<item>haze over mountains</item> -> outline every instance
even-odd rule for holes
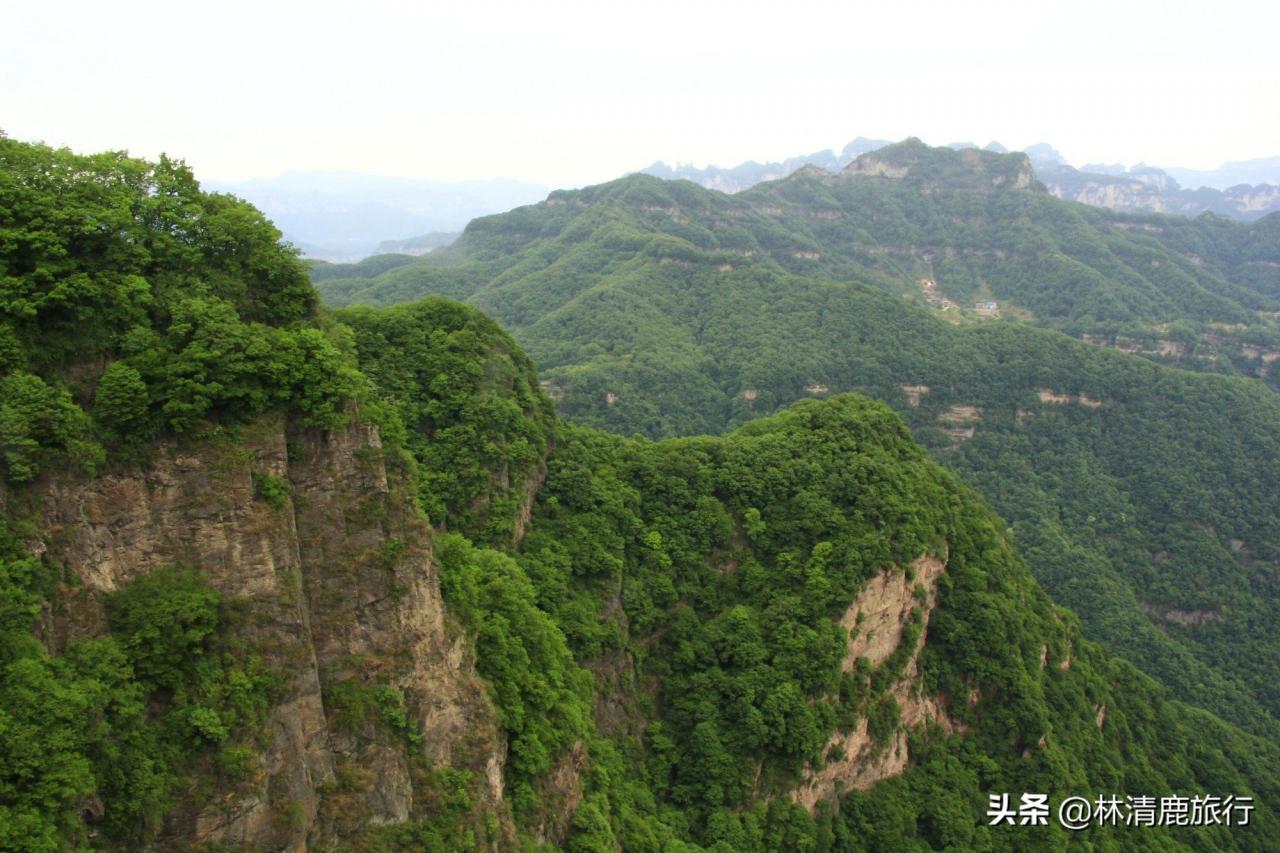
[[[540,184],[512,180],[444,181],[408,180],[351,173],[289,172],[275,178],[232,182],[206,181],[209,190],[235,193],[264,211],[309,258],[334,262],[352,262],[373,254],[394,253],[419,254],[443,246],[472,219],[543,200],[551,188]],[[1280,157],[1225,164],[1214,171],[1094,164],[1074,168],[1047,143],[1027,147],[1038,178],[1058,197],[1118,210],[1172,213],[1194,216],[1206,211],[1243,220],[1256,219],[1280,207]],[[654,164],[641,171],[663,179],[687,179],[711,189],[734,194],[764,181],[781,179],[808,164],[836,173],[860,155],[890,145],[888,140],[857,137],[838,152],[829,149],[770,163],[746,162],[733,167]],[[993,141],[985,149],[1003,154],[1007,149]],[[972,143],[953,143],[951,149],[975,147]]]
[[[471,219],[541,200],[550,189],[543,185],[513,180],[436,181],[403,179],[343,172],[286,172],[275,178],[231,182],[205,181],[208,190],[233,193],[258,207],[309,257],[340,261],[357,260],[374,253],[383,241],[404,241],[434,232],[459,232]]]
[[[1026,148],[1039,177],[1056,196],[1119,210],[1173,213],[1194,216],[1206,211],[1248,221],[1280,208],[1280,157],[1225,163],[1216,170],[1200,171],[1171,167],[1163,169],[1140,164],[1129,169],[1121,165],[1088,164],[1075,169],[1050,145],[1041,143]],[[666,179],[688,179],[705,187],[735,193],[764,181],[782,178],[804,165],[815,165],[834,172],[840,170],[859,155],[889,145],[889,141],[859,137],[838,152],[827,150],[774,163],[747,162],[731,168],[712,166],[701,168],[685,165],[669,166],[659,161],[641,171]],[[1008,149],[993,141],[983,149],[1004,154]],[[978,147],[972,143],[953,143],[947,147],[957,150]]]

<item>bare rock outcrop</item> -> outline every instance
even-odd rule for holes
[[[812,812],[819,802],[849,790],[865,790],[881,780],[902,773],[909,764],[908,732],[927,724],[934,723],[950,734],[964,731],[966,726],[948,713],[946,697],[923,694],[918,680],[918,658],[926,640],[928,619],[937,599],[937,582],[947,566],[944,560],[926,555],[912,563],[912,573],[887,568],[867,583],[840,621],[851,635],[842,667],[845,672],[854,672],[864,657],[873,669],[882,665],[899,649],[914,609],[920,608],[924,622],[903,671],[889,690],[900,710],[900,725],[886,743],[876,744],[870,734],[868,719],[864,716],[850,732],[835,732],[823,749],[829,758],[822,768],[809,771],[799,786],[792,790],[792,800]],[[923,591],[923,598],[916,594],[917,587]]]
[[[485,806],[504,816],[502,781],[505,748],[485,686],[476,674],[468,643],[446,618],[428,526],[415,509],[407,479],[387,464],[376,427],[356,421],[337,431],[293,429],[278,419],[263,419],[241,428],[234,437],[198,442],[161,442],[146,465],[106,473],[96,478],[53,478],[38,486],[49,558],[79,578],[79,588],[67,592],[46,633],[55,647],[106,630],[101,597],[156,568],[187,565],[201,572],[212,587],[247,611],[234,629],[286,684],[259,737],[261,770],[254,778],[201,800],[190,798],[166,819],[161,847],[211,843],[262,850],[341,849],[345,838],[381,824],[403,821],[415,813],[414,766],[446,764],[471,769],[484,784]],[[422,740],[421,754],[385,732],[338,730],[325,697],[329,686],[349,679],[398,688]],[[274,504],[261,498],[257,484],[265,476],[287,484],[288,496]],[[377,767],[359,779],[347,769]],[[511,838],[510,820],[499,831]]]

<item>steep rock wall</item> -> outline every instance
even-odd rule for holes
[[[356,421],[333,432],[289,428],[280,420],[263,419],[228,437],[194,443],[159,443],[147,465],[104,473],[95,479],[63,478],[42,483],[36,496],[50,558],[79,580],[46,621],[49,643],[56,647],[106,629],[100,596],[162,566],[193,566],[226,598],[238,601],[249,613],[237,627],[269,667],[284,675],[285,686],[260,736],[262,770],[255,778],[202,799],[190,797],[166,821],[161,847],[208,842],[268,850],[339,849],[370,827],[420,816],[415,810],[415,767],[447,764],[471,770],[483,782],[483,807],[499,815],[500,837],[513,838],[501,791],[505,748],[485,685],[476,675],[467,642],[450,624],[442,601],[429,528],[414,509],[407,477],[387,463],[376,428]],[[421,753],[371,726],[355,730],[336,727],[325,690],[347,679],[399,688],[422,741]],[[255,482],[266,476],[288,484],[289,496],[275,507],[258,496]],[[342,771],[361,767],[375,769],[362,775]]]
[[[911,572],[890,568],[879,573],[861,590],[840,622],[851,634],[842,667],[845,672],[855,672],[859,659],[865,658],[873,670],[886,662],[900,647],[913,610],[920,607],[924,622],[901,675],[889,689],[900,710],[900,724],[887,743],[876,744],[870,734],[868,719],[864,715],[850,732],[835,732],[824,748],[824,754],[834,756],[819,769],[809,771],[792,793],[792,800],[812,812],[819,801],[833,798],[848,790],[865,790],[881,780],[902,773],[909,764],[908,732],[928,723],[937,724],[950,734],[965,730],[963,724],[953,719],[947,710],[945,697],[924,694],[919,683],[917,661],[926,641],[929,616],[937,600],[937,581],[947,566],[943,560],[926,555],[914,561]],[[915,593],[917,585],[924,590],[923,601]]]

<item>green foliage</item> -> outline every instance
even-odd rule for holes
[[[141,578],[107,599],[107,608],[113,633],[128,656],[135,672],[149,692],[162,688],[173,689],[197,675],[219,622],[219,598],[195,572],[171,570],[152,573]]]
[[[173,318],[165,336],[157,341],[132,331],[125,341],[125,352],[157,386],[163,423],[177,432],[187,431],[217,411],[241,420],[278,406],[288,406],[302,413],[307,424],[329,427],[339,422],[343,402],[361,389],[360,378],[323,333],[316,329],[284,330],[263,325],[242,323],[228,302],[193,298],[174,305]]]
[[[771,423],[759,422],[726,440],[696,439],[652,445],[572,432],[553,458],[548,485],[521,559],[542,594],[543,605],[558,617],[582,654],[595,654],[610,641],[584,625],[574,586],[603,589],[622,583],[622,602],[633,637],[655,632],[658,646],[646,659],[660,689],[665,721],[649,728],[650,769],[656,790],[702,815],[739,801],[749,789],[760,759],[785,776],[818,757],[835,723],[840,666],[847,638],[832,619],[873,572],[892,561],[906,563],[941,544],[937,507],[944,493],[928,473],[932,468],[890,413],[863,400],[842,397],[838,405],[802,407]],[[735,545],[735,516],[752,518],[752,546]],[[724,560],[740,564],[727,572],[714,565]],[[861,495],[854,506],[843,503],[851,495]],[[893,530],[892,540],[877,531]]]
[[[325,685],[325,700],[336,725],[342,729],[354,733],[360,733],[369,725],[376,722],[381,724],[404,739],[411,748],[420,748],[422,736],[408,717],[403,691],[390,685],[366,683],[355,678],[347,678]]]
[[[64,656],[52,659],[42,654],[27,654],[6,665],[0,696],[0,837],[8,849],[62,850],[64,839],[82,833],[73,806],[83,797],[100,792],[113,800],[109,826],[125,835],[136,820],[154,821],[161,798],[168,793],[169,782],[164,772],[164,750],[145,723],[144,694],[130,676],[128,665],[117,647],[105,640],[81,645]]]
[[[468,771],[445,767],[432,772],[415,786],[415,798],[424,803],[423,810],[431,817],[375,829],[368,840],[369,849],[391,853],[398,851],[421,851],[425,853],[445,853],[449,851],[471,851],[477,849],[479,840],[489,833],[477,833],[476,824],[485,825],[484,818],[492,815],[478,815],[473,793],[476,781]],[[489,836],[486,841],[495,845],[500,840]]]
[[[868,732],[873,744],[882,749],[888,744],[890,737],[900,727],[900,708],[893,696],[884,696],[869,709],[868,716]]]
[[[1260,382],[1220,375],[1243,372],[1280,388],[1280,370],[1265,370],[1260,352],[1280,351],[1277,215],[1252,223],[1123,215],[1062,201],[1021,180],[1019,157],[934,150],[913,141],[881,152],[904,177],[804,172],[730,196],[641,175],[554,196],[553,202],[475,221],[453,248],[378,276],[321,281],[326,300],[388,304],[435,293],[462,298],[492,313],[533,356],[568,419],[620,433],[659,437],[723,432],[809,396],[859,389],[892,405],[935,456],[965,478],[1010,522],[1037,578],[1057,601],[1079,611],[1089,632],[1173,688],[1178,696],[1280,742],[1280,699],[1269,663],[1280,653],[1277,584],[1280,403]],[[562,605],[567,636],[609,642],[578,604]],[[921,278],[960,306],[945,313],[922,304]],[[978,299],[996,299],[1007,322],[980,320],[969,307]],[[950,406],[975,406],[979,421],[948,425]],[[1213,373],[1201,376],[1151,365],[1152,359]],[[743,516],[748,541],[769,535]],[[1095,347],[1030,323],[1107,343]],[[1065,396],[1070,403],[1044,403],[1041,389]],[[624,589],[624,598],[667,593]],[[902,388],[928,387],[912,401]]]
[[[609,806],[604,796],[598,794],[583,801],[574,811],[571,828],[572,832],[565,849],[571,853],[601,853],[618,849],[618,840],[608,818]]]
[[[550,402],[538,387],[533,365],[492,321],[470,308],[438,299],[378,312],[351,308],[338,314],[338,319],[353,329],[359,362],[394,417],[393,434],[400,431],[419,464],[418,480],[421,502],[430,519],[487,543],[511,542],[520,503],[528,501],[524,485],[535,478],[553,440],[553,415]]]
[[[24,482],[32,479],[53,460],[65,457],[76,459],[84,470],[91,473],[103,459],[102,450],[93,439],[86,414],[75,404],[67,390],[52,387],[38,376],[19,372],[0,378],[0,453],[6,478],[12,482]]]
[[[222,775],[233,782],[241,782],[251,778],[260,770],[261,763],[255,751],[246,746],[237,746],[224,749],[219,752],[216,760],[217,768]]]
[[[614,740],[633,755],[627,774],[661,806],[630,826],[622,817],[626,789],[613,779],[600,789],[609,796],[576,816],[568,844],[598,845],[607,828],[627,850],[664,831],[713,849],[894,849],[1012,845],[981,825],[987,790],[1042,791],[1055,797],[1090,792],[1240,790],[1270,803],[1276,782],[1251,753],[1276,757],[1276,746],[1221,723],[1170,700],[1163,688],[1081,639],[1072,616],[1053,607],[1010,547],[1002,523],[913,443],[900,420],[882,405],[849,395],[801,404],[724,436],[649,442],[566,428],[517,562],[534,582],[540,606],[561,624],[578,659],[604,661],[623,648],[635,666],[635,711],[645,722],[642,741]],[[971,710],[953,698],[949,708],[975,730],[957,739],[923,728],[910,731],[912,769],[814,819],[786,799],[807,769],[843,756],[825,754],[830,734],[865,719],[874,750],[885,748],[904,725],[893,688],[921,632],[928,597],[917,594],[897,650],[876,669],[863,662],[842,674],[847,638],[835,621],[870,577],[930,552],[945,557],[916,685],[927,695],[961,697],[976,688],[982,704]],[[1143,843],[1247,847],[1255,836],[1199,831],[1197,841],[1156,829]],[[1279,829],[1271,814],[1256,826],[1261,838]],[[1100,706],[1108,708],[1104,728],[1094,720]],[[593,741],[593,756],[610,754]],[[1053,663],[1041,669],[1041,648]]]
[[[255,474],[254,483],[256,496],[260,498],[277,511],[283,507],[290,494],[290,488],[287,480],[279,476],[268,474]]]
[[[149,419],[149,394],[146,384],[137,370],[124,362],[115,362],[108,366],[99,381],[95,392],[94,405],[94,417],[104,426],[122,438],[143,438]]]
[[[591,678],[575,663],[559,628],[536,604],[536,591],[517,562],[501,552],[477,548],[457,534],[446,534],[436,538],[436,554],[441,566],[441,588],[447,604],[473,635],[479,669],[492,686],[500,720],[509,740],[507,771],[513,783],[510,795],[517,813],[530,814],[536,806],[532,782],[550,767],[551,760],[588,731],[591,709]]]
[[[52,590],[49,570],[19,552],[6,531],[0,570],[0,669],[0,848],[57,851],[83,842],[86,829],[77,810],[86,797],[97,797],[105,809],[100,828],[106,841],[133,848],[155,835],[176,791],[178,775],[192,758],[260,725],[275,683],[252,656],[227,646],[227,626],[218,597],[190,572],[164,571],[147,576],[111,596],[108,603],[113,631],[104,638],[76,641],[54,656],[31,636],[31,622]],[[228,767],[245,765],[244,750],[222,752],[237,756]]]
[[[86,156],[0,138],[0,446],[6,480],[28,482],[56,460],[71,460],[91,470],[103,459],[83,407],[92,399],[89,413],[111,445],[149,438],[160,430],[189,431],[205,419],[243,420],[278,406],[299,412],[308,424],[333,427],[342,417],[346,400],[363,392],[362,380],[337,342],[315,327],[315,294],[295,253],[280,243],[280,233],[251,206],[229,196],[204,194],[184,164],[164,158],[154,164],[115,153]]]
[[[512,747],[508,790],[519,819],[528,822],[539,809],[540,779],[575,740],[587,742],[593,765],[564,845],[570,849],[665,849],[695,842],[714,849],[899,849],[913,845],[997,844],[979,821],[990,786],[1054,793],[1237,789],[1267,800],[1274,783],[1248,753],[1275,755],[1274,747],[1215,721],[1207,740],[1197,733],[1197,718],[1148,679],[1110,661],[1078,636],[1078,628],[1035,587],[1005,537],[1005,526],[914,445],[903,423],[883,405],[845,395],[822,403],[803,403],[723,437],[652,442],[563,427],[528,530],[515,559],[451,534],[435,538],[446,602],[475,638],[478,669],[490,682]],[[847,637],[834,621],[869,577],[933,552],[947,558],[919,667],[920,689],[931,695],[984,697],[978,710],[951,706],[977,730],[963,739],[913,729],[911,750],[921,763],[894,783],[884,783],[833,818],[782,804],[808,768],[842,756],[825,754],[830,734],[866,718],[869,736],[883,750],[903,725],[893,688],[923,627],[928,597],[918,582],[901,644],[880,667],[840,671]],[[644,735],[599,737],[579,661],[594,670],[621,653],[635,667],[632,687],[605,700],[629,708]],[[1040,667],[1040,648],[1072,657],[1072,668]],[[1232,755],[1229,774],[1203,750],[1226,744]],[[1022,752],[1045,738],[1042,757],[1029,762]],[[1095,726],[1096,705],[1108,706],[1107,728]],[[1152,843],[1172,843],[1167,831],[1157,830]],[[1207,832],[1222,847],[1237,842]]]

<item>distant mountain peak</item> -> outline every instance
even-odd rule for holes
[[[832,172],[818,165],[810,163],[802,166],[792,174],[823,179],[828,179],[834,176]]]
[[[930,189],[941,188],[991,191],[1000,189],[1013,190],[1044,190],[1035,175],[1030,159],[1022,152],[1002,153],[974,148],[930,147],[917,138],[913,137],[860,156],[844,169],[843,174],[849,176],[873,176],[916,181]]]
[[[1067,162],[1064,156],[1050,144],[1042,142],[1027,146],[1024,151],[1031,159],[1034,165],[1042,163],[1057,166],[1066,166]]]
[[[1036,178],[1055,196],[1122,211],[1149,211],[1194,216],[1207,209],[1238,219],[1254,220],[1280,208],[1280,158],[1266,158],[1238,163],[1227,163],[1214,172],[1195,172],[1170,167],[1160,168],[1139,164],[1131,170],[1122,164],[1090,163],[1078,169],[1071,166],[1058,150],[1044,142],[1025,147]],[[888,141],[858,137],[837,153],[827,150],[778,162],[761,163],[750,160],[732,168],[656,163],[643,171],[664,179],[685,179],[709,189],[735,193],[764,182],[786,178],[808,163],[829,171],[831,176],[806,171],[811,178],[830,180],[844,169],[856,175],[866,168],[876,168],[882,176],[901,171],[904,164],[875,159],[857,167],[850,167],[857,157],[891,145]],[[983,172],[1012,170],[1014,174],[999,185],[1032,188],[1018,171],[1023,167],[979,162],[957,170],[940,161],[923,171],[953,172],[945,179],[939,174],[928,180],[927,186],[968,186],[972,190],[981,188]],[[973,142],[957,142],[936,150],[913,139],[918,152],[949,150],[954,154],[979,150]],[[990,142],[982,149],[994,155],[1006,154],[999,142]],[[923,177],[918,166],[910,167],[914,179]]]

